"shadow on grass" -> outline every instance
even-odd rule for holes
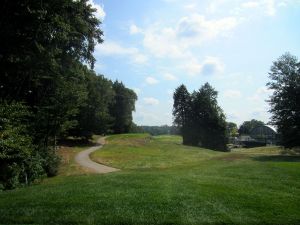
[[[273,156],[257,156],[253,157],[254,160],[264,162],[269,162],[267,161],[276,162],[300,162],[300,156],[298,155],[299,156],[287,155],[275,155]]]

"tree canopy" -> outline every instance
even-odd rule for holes
[[[187,145],[201,146],[207,148],[225,151],[227,142],[225,116],[222,110],[218,105],[217,100],[217,93],[210,84],[206,83],[197,91],[195,91],[191,94],[187,91],[186,86],[182,85],[176,89],[173,96],[174,100],[173,110],[174,124],[179,127],[183,138],[183,143]]]
[[[103,33],[100,26],[101,22],[94,16],[95,9],[90,5],[88,0],[75,1],[71,0],[46,0],[40,1],[30,0],[24,1],[17,0],[13,1],[4,1],[0,8],[1,15],[0,22],[1,27],[0,38],[0,104],[1,108],[0,135],[0,172],[7,175],[0,177],[0,188],[13,188],[20,184],[28,183],[44,175],[52,176],[56,174],[59,162],[56,152],[57,141],[70,135],[87,139],[94,133],[98,134],[128,132],[132,123],[132,112],[137,98],[134,92],[123,85],[109,80],[102,75],[97,75],[93,70],[95,60],[93,53],[95,46],[102,43]],[[111,109],[117,109],[121,112],[115,112]],[[34,173],[32,168],[36,168]]]
[[[238,133],[241,135],[249,135],[252,129],[256,128],[256,127],[265,125],[266,124],[262,121],[257,120],[253,119],[249,121],[244,121],[242,125],[239,128]]]
[[[269,74],[270,81],[267,85],[273,93],[269,100],[270,106],[271,107],[270,112],[272,115],[270,123],[276,126],[281,137],[281,141],[283,146],[289,148],[297,146],[300,146],[300,63],[296,57],[288,53],[286,53],[273,63],[271,70]]]

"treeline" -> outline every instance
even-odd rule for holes
[[[180,130],[181,134],[183,137],[183,144],[197,146],[223,151],[227,151],[227,136],[226,132],[227,126],[225,119],[225,116],[222,110],[218,105],[217,100],[217,91],[214,90],[210,84],[206,83],[197,91],[190,94],[184,85],[179,86],[175,91],[173,96],[174,100],[173,111],[174,123]]]
[[[162,126],[139,126],[139,132],[146,133],[148,133],[155,136],[156,135],[175,135],[179,134],[179,131],[177,127],[173,126],[164,125]]]
[[[93,53],[96,44],[101,43],[103,34],[100,28],[101,23],[94,15],[95,10],[89,5],[87,0],[74,1],[70,0],[45,0],[41,1],[29,0],[28,1],[16,0],[12,1],[4,1],[0,6],[1,15],[0,22],[1,26],[0,39],[0,176],[0,189],[10,189],[22,184],[28,184],[43,176],[54,176],[57,172],[59,160],[56,154],[57,141],[70,135],[86,139],[90,138],[92,134],[120,133],[129,132],[132,125],[132,112],[135,108],[136,94],[118,81],[113,82],[107,79],[102,75],[97,75],[93,70],[95,60]]]

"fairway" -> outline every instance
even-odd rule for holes
[[[117,135],[107,138],[107,144],[100,150],[93,153],[91,157],[95,161],[120,169],[121,171],[103,175],[91,174],[76,168],[73,172],[67,165],[63,165],[60,175],[54,178],[46,179],[40,184],[35,185],[10,191],[0,192],[0,224],[106,224],[110,225],[127,224],[271,224],[300,224],[300,156],[282,155],[280,149],[276,147],[271,147],[248,149],[238,149],[228,153],[193,147],[183,146],[180,136],[161,136],[153,137],[146,134],[128,134],[126,135]],[[75,168],[74,162],[71,158],[70,168]]]

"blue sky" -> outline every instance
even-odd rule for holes
[[[299,27],[300,17],[300,0],[294,0],[172,0],[153,0],[149,1],[133,0],[89,0],[98,10],[96,14],[103,21],[102,28],[104,32],[104,43],[96,47],[95,55],[97,60],[95,71],[113,80],[117,79],[136,91],[138,98],[134,115],[134,122],[140,125],[155,125],[172,124],[172,94],[175,88],[184,83],[190,91],[196,90],[202,86],[205,82],[209,82],[219,93],[218,98],[219,105],[223,108],[228,120],[240,124],[244,121],[254,118],[267,122],[269,118],[268,105],[265,101],[271,93],[265,85],[268,81],[268,73],[273,61],[286,52],[299,56],[300,50],[300,31]]]

